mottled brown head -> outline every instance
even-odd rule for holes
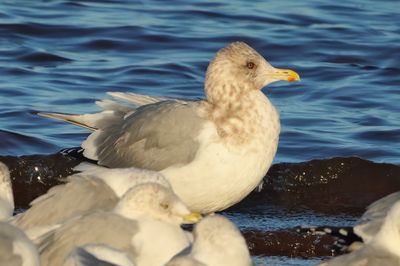
[[[213,102],[218,100],[224,93],[228,93],[231,89],[236,90],[240,93],[253,90],[260,90],[268,84],[279,80],[294,81],[300,79],[298,74],[291,70],[273,68],[260,54],[248,45],[242,42],[234,42],[223,48],[218,52],[210,64],[207,70],[205,85],[206,94],[209,101]]]

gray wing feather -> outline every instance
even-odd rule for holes
[[[204,122],[204,120],[197,115],[197,102],[189,102],[185,103],[174,101],[164,101],[139,107],[136,111],[128,114],[118,121],[118,123],[114,120],[111,124],[107,121],[98,123],[100,129],[91,134],[82,146],[85,150],[84,155],[92,159],[97,159],[99,164],[111,167],[132,167],[132,166],[154,170],[162,170],[172,165],[188,163],[193,160],[196,154],[199,144],[196,139]]]
[[[16,266],[27,265],[25,264],[28,260],[29,265],[39,265],[39,257],[38,252],[36,247],[21,230],[5,222],[0,222],[0,265]],[[17,254],[15,244],[18,243],[18,248],[21,253]]]
[[[119,266],[117,265],[112,263],[106,262],[108,261],[101,260],[96,257],[88,252],[84,249],[80,247],[79,247],[73,252],[75,252],[77,259],[78,265],[81,266]]]
[[[176,257],[169,261],[165,266],[206,266],[206,265],[199,261],[193,258],[184,256],[186,257]]]
[[[118,200],[118,198],[109,186],[103,181],[99,179],[91,177],[75,176],[71,176],[68,183],[64,185],[60,185],[49,190],[47,194],[32,202],[32,206],[24,213],[15,218],[12,223],[24,229],[31,228],[35,226],[41,226],[57,224],[66,220],[74,216],[81,215],[93,210],[98,209],[108,210],[114,207]]]
[[[62,265],[63,259],[67,257],[76,246],[82,246],[88,244],[105,244],[127,253],[130,259],[134,261],[136,252],[131,245],[132,236],[137,232],[137,222],[126,219],[116,214],[102,212],[98,212],[69,221],[50,235],[39,244],[39,249],[43,265]]]

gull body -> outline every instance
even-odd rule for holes
[[[64,262],[63,266],[92,266],[96,265],[113,266],[136,266],[129,257],[128,257],[126,253],[103,244],[89,244],[82,246],[76,247],[68,256]]]
[[[189,243],[186,233],[180,228],[180,224],[186,221],[195,222],[200,218],[196,214],[191,213],[180,199],[170,190],[161,185],[154,183],[147,183],[135,186],[126,192],[114,209],[110,212],[98,211],[79,217],[72,218],[44,237],[39,244],[40,257],[42,265],[61,265],[71,252],[78,246],[91,245],[106,245],[127,254],[128,258],[137,265],[163,265],[175,254],[185,248]]]
[[[0,265],[15,266],[40,266],[39,255],[36,247],[21,230],[14,226],[8,223],[4,222],[0,222]]]
[[[4,163],[0,162],[0,220],[5,220],[9,218],[13,215],[14,207],[14,200],[13,196],[12,185],[10,177],[10,173],[8,168]]]
[[[45,194],[37,198],[29,204],[32,206],[26,211],[14,217],[11,221],[11,223],[27,231],[30,238],[35,241],[42,235],[48,231],[52,230],[70,218],[92,212],[96,210],[102,210],[109,211],[113,209],[125,192],[134,186],[146,183],[157,183],[170,189],[168,181],[158,172],[132,168],[118,169],[109,169],[94,165],[83,163],[74,169],[81,173],[67,177],[67,183],[52,188]]]
[[[337,266],[341,265],[358,266],[363,266],[384,265],[391,266],[400,265],[400,192],[397,192],[383,198],[370,205],[353,230],[363,239],[364,244],[356,250],[348,254],[340,256],[321,264],[321,266]]]
[[[98,164],[110,167],[125,167],[134,166],[158,171],[165,175],[175,191],[191,209],[205,213],[219,211],[229,207],[241,200],[257,186],[268,170],[276,153],[280,129],[279,116],[277,110],[260,90],[270,83],[280,80],[294,81],[300,78],[294,71],[274,68],[259,54],[254,49],[242,42],[235,42],[220,50],[208,66],[205,82],[206,99],[197,101],[176,100],[131,94],[112,93],[114,97],[126,100],[134,106],[128,107],[108,100],[97,103],[106,110],[98,114],[74,115],[47,113],[39,113],[39,115],[62,120],[88,128],[94,131],[82,144],[85,157],[98,161]]]
[[[376,235],[380,231],[386,220],[388,216],[389,212],[397,202],[400,202],[400,192],[396,192],[388,195],[376,201],[367,207],[366,211],[358,221],[354,227],[354,233],[361,237],[364,243],[369,243]]]

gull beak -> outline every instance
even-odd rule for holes
[[[202,219],[202,215],[200,213],[196,212],[191,212],[190,214],[183,216],[183,218],[184,222],[190,224],[195,223]]]
[[[295,71],[287,69],[279,69],[275,68],[273,73],[272,76],[274,78],[277,80],[283,80],[291,82],[296,81],[300,81],[300,76]]]

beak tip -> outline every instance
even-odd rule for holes
[[[284,80],[289,82],[300,81],[300,78],[299,74],[292,70],[288,69],[277,69],[276,73],[276,78],[279,80]]]
[[[287,72],[289,72],[289,76],[287,80],[290,82],[299,81],[301,80],[299,74],[294,71],[290,70]]]
[[[200,213],[196,212],[193,212],[183,217],[184,221],[184,222],[189,223],[196,223],[202,219],[202,215]]]

